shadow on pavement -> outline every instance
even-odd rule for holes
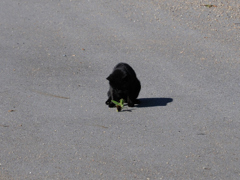
[[[139,101],[140,99],[140,104],[139,104],[135,107],[139,107],[139,108],[143,107],[147,107],[162,106],[167,106],[167,104],[172,102],[174,100],[171,98],[140,98]]]

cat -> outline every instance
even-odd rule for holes
[[[111,101],[114,100],[118,102],[121,100],[119,99],[124,99],[124,102],[128,102],[127,103],[129,107],[134,107],[134,104],[139,104],[140,102],[137,98],[141,89],[141,84],[137,77],[135,72],[131,66],[125,63],[118,63],[114,68],[112,73],[106,78],[109,82],[110,87],[108,93],[107,92],[108,98],[109,99],[105,102],[109,107],[113,107],[116,105]]]

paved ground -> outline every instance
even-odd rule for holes
[[[202,5],[208,5],[209,1],[199,0],[135,0],[131,1],[87,0],[44,0],[32,1],[0,0],[0,84],[0,180],[85,179],[110,179],[146,179],[182,180],[201,179],[240,179],[240,70],[240,3],[235,0],[217,0],[212,2],[214,6],[210,8]],[[107,97],[108,84],[106,78],[118,62],[127,62],[134,68],[142,84],[140,96],[142,103],[139,107],[127,108],[118,114],[115,109],[109,109],[104,103]]]

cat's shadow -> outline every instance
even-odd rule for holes
[[[136,105],[136,107],[141,108],[148,107],[163,106],[167,106],[167,104],[173,102],[173,99],[171,98],[140,98],[139,101],[140,99],[140,104]]]

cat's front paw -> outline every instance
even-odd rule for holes
[[[140,100],[139,99],[135,99],[134,104],[140,104]]]
[[[109,97],[107,101],[106,100],[105,104],[108,105],[111,103],[111,98]]]
[[[115,104],[111,102],[108,104],[109,108],[111,108],[115,107]]]
[[[134,103],[130,102],[128,102],[128,106],[130,107],[134,107]]]

